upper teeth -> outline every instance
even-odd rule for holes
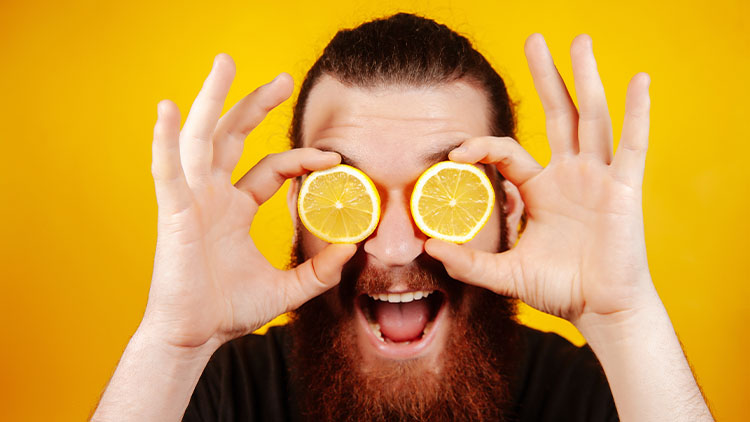
[[[370,297],[375,300],[385,301],[395,303],[410,302],[414,300],[419,300],[426,297],[430,295],[433,291],[414,291],[416,292],[396,293],[391,293],[369,294]]]

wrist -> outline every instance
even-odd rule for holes
[[[206,362],[221,345],[221,343],[213,337],[203,343],[188,346],[181,344],[166,330],[160,325],[151,323],[144,319],[132,337],[129,344],[139,349],[148,350],[163,358],[176,362],[199,362],[205,360]]]
[[[665,322],[671,326],[671,323],[665,309],[649,275],[647,274],[637,278],[627,289],[612,290],[613,295],[606,306],[600,306],[597,313],[597,307],[592,305],[590,310],[586,310],[575,319],[571,321],[592,347],[600,341],[633,339],[637,340],[645,329],[656,321]]]
[[[142,324],[131,338],[108,386],[104,393],[91,421],[180,420],[185,410],[197,382],[213,352],[211,348],[206,347],[186,348],[171,344],[157,331],[148,325]]]
[[[601,364],[610,385],[621,420],[713,420],[696,383],[667,312],[651,283],[651,288],[644,291],[632,307],[608,314],[583,313],[575,324],[586,340]]]

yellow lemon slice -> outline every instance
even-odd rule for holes
[[[446,161],[435,164],[425,171],[418,179],[411,196],[411,212],[414,220],[419,229],[428,236],[455,243],[464,243],[470,240],[478,233],[488,220],[494,205],[495,195],[493,187],[486,174],[474,165]]]
[[[301,186],[298,199],[298,212],[303,225],[318,238],[330,243],[356,243],[365,239],[376,229],[380,216],[380,198],[374,185],[367,175],[355,168],[347,165],[338,165],[329,169],[313,172],[308,175]]]

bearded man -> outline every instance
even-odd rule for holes
[[[221,110],[235,71],[230,57],[219,55],[182,128],[177,107],[167,100],[159,103],[153,148],[153,172],[159,208],[159,232],[152,285],[143,321],[131,340],[95,414],[93,420],[281,421],[500,420],[713,420],[650,278],[646,257],[641,208],[641,186],[648,138],[649,76],[638,73],[629,84],[621,145],[614,157],[610,117],[588,36],[574,39],[571,56],[580,109],[576,109],[540,34],[530,36],[525,47],[529,66],[545,110],[552,159],[544,169],[516,142],[513,108],[503,80],[465,38],[431,20],[403,13],[339,32],[307,74],[299,94],[290,131],[292,150],[266,157],[233,186],[229,180],[248,134],[268,113],[291,95],[293,82],[285,73],[245,97],[220,119]],[[411,220],[408,199],[417,177],[433,163],[448,159],[477,165],[487,173],[495,186],[497,203],[489,222],[473,240],[461,246],[426,238]],[[296,201],[301,176],[342,162],[359,168],[373,180],[383,200],[380,223],[373,234],[358,245],[331,245],[311,235],[298,221]],[[289,208],[298,230],[289,271],[275,270],[256,249],[248,233],[255,211],[290,178]],[[514,319],[518,299],[538,309],[570,320],[591,345],[579,349],[558,336],[519,325]],[[293,310],[293,321],[262,336],[249,334],[276,316]]]

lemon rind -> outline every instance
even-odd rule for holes
[[[412,192],[410,200],[410,207],[413,220],[419,229],[427,236],[454,243],[460,244],[465,243],[473,239],[481,230],[486,224],[494,208],[495,196],[494,189],[488,177],[482,170],[471,164],[452,162],[454,161],[442,161],[431,166],[419,177]],[[461,236],[449,236],[432,229],[425,224],[418,211],[418,201],[421,195],[416,194],[421,191],[427,181],[440,171],[447,168],[450,168],[469,171],[478,176],[482,181],[489,194],[489,205],[483,215],[468,234]]]
[[[348,165],[340,164],[330,168],[310,173],[305,179],[300,188],[297,203],[297,211],[303,226],[315,236],[329,243],[346,244],[357,243],[365,239],[374,232],[378,224],[380,217],[380,208],[381,204],[378,192],[374,184],[370,178],[360,170]],[[371,220],[369,226],[357,236],[353,236],[342,238],[332,237],[313,226],[307,219],[302,210],[304,198],[309,189],[310,183],[318,177],[337,172],[343,172],[356,178],[369,187],[368,191],[374,206]]]

